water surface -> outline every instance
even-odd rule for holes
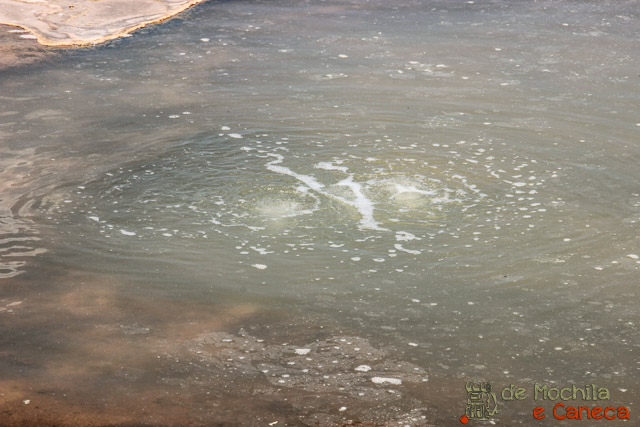
[[[639,378],[637,325],[640,202],[637,2],[501,2],[213,1],[196,8],[174,20],[100,47],[70,51],[54,63],[6,71],[0,76],[0,311],[2,330],[0,390],[4,418],[15,422],[56,421],[66,424],[146,424],[331,425],[360,421],[402,425],[456,425],[466,406],[465,381],[491,381],[497,390],[509,384],[596,385],[610,389],[612,403],[636,408]],[[495,424],[531,424],[533,400],[500,404]],[[403,384],[373,382],[376,377],[399,379]]]

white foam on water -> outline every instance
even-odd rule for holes
[[[436,205],[440,205],[448,203],[452,201],[452,200],[449,195],[451,194],[449,192],[445,192],[441,197],[431,198],[431,202]]]
[[[327,170],[335,170],[340,171],[346,173],[348,172],[348,168],[344,166],[338,166],[333,163],[335,162],[320,162],[314,166],[315,168]]]
[[[418,237],[411,233],[403,231],[397,231],[395,237],[397,241],[407,241],[416,240],[420,240],[422,239]]]
[[[408,184],[394,183],[395,191],[391,198],[392,199],[398,202],[410,202],[415,200],[419,200],[425,196],[434,196],[438,193],[434,190],[424,190],[419,188],[415,185]]]
[[[135,232],[131,232],[123,229],[120,229],[120,233],[127,236],[135,236],[136,234]]]
[[[268,169],[274,172],[290,176],[295,178],[303,183],[308,187],[313,190],[322,194],[326,193],[323,191],[324,185],[317,181],[314,177],[297,173],[288,168],[283,166],[278,165],[283,162],[284,158],[282,155],[278,154],[269,153],[268,155],[272,157],[276,157],[276,159],[270,162],[266,165]]]
[[[405,252],[410,254],[419,255],[422,253],[421,251],[408,249],[404,248],[401,244],[396,243],[395,245],[394,243],[394,248],[397,250]]]
[[[356,208],[362,217],[361,222],[361,227],[368,229],[389,231],[379,226],[379,225],[375,220],[373,215],[374,209],[374,203],[362,193],[362,184],[353,181],[353,177],[352,175],[347,178],[337,183],[337,185],[347,187],[352,191],[355,196],[355,200],[351,201],[346,201],[346,203]]]
[[[306,186],[320,194],[337,200],[356,209],[361,215],[360,227],[364,229],[387,231],[387,229],[380,227],[373,217],[374,206],[373,202],[364,195],[361,184],[353,181],[352,175],[336,184],[349,188],[355,197],[354,201],[344,197],[330,193],[324,190],[325,186],[321,183],[313,176],[301,174],[293,171],[287,167],[279,165],[283,162],[284,158],[281,154],[268,153],[272,157],[276,157],[276,159],[266,164],[268,170],[293,177],[306,185]]]
[[[469,184],[468,179],[463,176],[456,174],[451,177],[451,178],[459,180],[466,189],[475,193],[480,197],[486,197],[488,196],[480,191],[475,184]]]
[[[448,190],[445,188],[441,189],[431,188],[425,185],[422,181],[421,177],[410,178],[404,177],[396,177],[384,179],[373,179],[367,183],[380,189],[386,194],[386,198],[394,203],[416,207],[427,202],[434,203],[440,200],[443,197],[437,198],[438,195]]]

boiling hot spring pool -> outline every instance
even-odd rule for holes
[[[638,306],[640,194],[638,92],[638,10],[634,2],[538,1],[329,2],[270,1],[207,2],[164,24],[139,30],[134,36],[92,48],[63,51],[49,61],[0,74],[0,337],[0,418],[10,424],[135,425],[336,425],[366,422],[388,425],[458,425],[467,403],[466,381],[490,382],[498,393],[498,411],[491,420],[498,425],[532,425],[534,406],[545,406],[549,420],[555,400],[533,400],[534,386],[563,387],[594,385],[609,389],[611,406],[630,407],[632,420],[638,397]],[[503,402],[498,392],[512,384],[526,388],[527,399]]]

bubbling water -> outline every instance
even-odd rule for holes
[[[2,319],[14,323],[5,336],[33,340],[9,357],[8,369],[18,372],[28,360],[33,384],[55,384],[58,374],[34,378],[31,373],[62,359],[102,374],[125,359],[96,363],[81,345],[127,349],[121,340],[106,341],[101,324],[146,337],[138,342],[155,362],[157,346],[175,349],[185,328],[224,341],[237,339],[230,354],[211,349],[211,360],[201,359],[207,350],[185,342],[184,352],[166,351],[177,375],[156,364],[140,377],[186,391],[197,385],[211,392],[221,380],[230,386],[212,401],[226,411],[224,395],[259,395],[253,419],[265,420],[265,406],[290,397],[282,411],[308,414],[308,419],[281,418],[285,424],[343,425],[354,419],[386,425],[448,425],[461,415],[450,404],[461,378],[495,379],[512,384],[594,382],[617,389],[616,402],[639,401],[630,383],[638,378],[636,350],[639,255],[637,231],[640,213],[636,62],[638,21],[634,2],[546,1],[450,2],[321,1],[205,2],[197,12],[101,48],[71,51],[60,61],[0,76],[3,106],[0,144],[0,276],[30,286],[6,286],[0,302],[0,316],[30,305],[34,311]],[[208,305],[251,302],[257,317],[230,320],[223,335],[207,335],[217,327]],[[408,412],[369,400],[371,384],[379,395],[417,408],[438,408],[446,417],[402,422],[396,415]],[[408,360],[430,376],[425,389],[373,383],[371,378],[408,374],[414,367],[394,368]],[[364,352],[367,339],[391,351],[379,365],[356,375],[348,362]],[[77,291],[88,284],[112,296],[104,320],[85,316],[99,306],[90,292],[78,309]],[[310,350],[309,372],[295,372],[287,355],[303,344]],[[328,398],[315,412],[298,390],[305,383],[314,394],[321,382]],[[344,390],[363,391],[359,415],[345,399]],[[91,337],[69,330],[69,341],[57,331],[63,325],[86,325]],[[501,418],[526,423],[527,415],[503,406]],[[429,390],[444,384],[441,406]],[[264,338],[263,354],[244,355]],[[188,392],[177,404],[204,401]],[[220,376],[210,377],[209,361],[221,367]],[[205,423],[200,406],[194,409],[195,423]],[[166,301],[177,307],[175,316],[166,316]],[[183,383],[185,369],[194,369],[191,383]],[[246,367],[268,362],[267,373]],[[312,353],[332,345],[331,357]],[[147,319],[136,306],[158,314]],[[144,421],[164,423],[151,412]],[[176,334],[159,334],[164,323]],[[335,418],[319,418],[334,407]],[[52,333],[49,347],[39,338]],[[67,308],[78,317],[59,316]],[[148,401],[163,394],[144,393]]]
[[[269,220],[277,220],[289,217],[292,217],[311,212],[310,210],[301,210],[301,204],[295,201],[286,199],[277,199],[270,198],[259,200],[256,204],[256,209],[260,215],[262,215]]]
[[[173,253],[169,248],[181,241],[187,241],[204,258],[208,250],[207,240],[215,236],[235,242],[239,256],[247,254],[247,247],[265,256],[271,253],[289,254],[291,245],[303,244],[336,253],[358,249],[360,240],[378,241],[367,250],[382,257],[391,250],[419,256],[423,248],[410,248],[405,246],[421,246],[420,240],[430,232],[428,226],[438,220],[439,227],[460,215],[464,204],[483,199],[484,195],[478,196],[457,180],[418,174],[396,173],[393,158],[373,165],[344,158],[311,163],[299,160],[300,154],[282,149],[261,139],[259,149],[245,149],[254,139],[248,134],[242,142],[243,146],[229,145],[226,138],[209,137],[173,151],[151,162],[135,162],[107,172],[100,178],[84,185],[78,195],[60,195],[74,198],[75,212],[83,212],[86,226],[101,238],[122,239],[126,237],[144,239],[160,253]],[[179,178],[186,166],[191,174],[188,183]],[[226,167],[226,159],[233,157],[240,166]],[[99,194],[98,198],[82,196],[86,193]]]

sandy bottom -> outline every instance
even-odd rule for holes
[[[265,425],[278,421],[277,425],[447,425],[439,411],[448,405],[444,398],[439,406],[437,396],[464,395],[457,385],[429,377],[427,372],[408,361],[394,359],[391,351],[331,324],[266,307],[264,302],[224,297],[225,303],[214,304],[130,294],[117,279],[77,272],[60,274],[42,267],[34,278],[27,273],[5,281],[0,293],[0,417],[2,426],[193,425]],[[375,383],[374,377],[399,379],[403,384]]]

